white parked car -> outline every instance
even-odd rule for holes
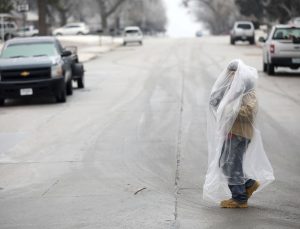
[[[141,46],[143,43],[143,34],[140,28],[138,27],[127,27],[124,29],[123,40],[123,45],[127,45],[129,43],[139,43]]]
[[[52,34],[56,36],[63,35],[85,35],[89,33],[90,31],[89,27],[84,23],[69,23],[62,27],[54,30]]]
[[[250,44],[255,44],[255,29],[253,23],[249,21],[238,21],[234,24],[233,28],[230,33],[230,42],[233,46],[234,45],[236,41],[249,41]]]
[[[18,29],[17,34],[16,32],[16,36],[21,37],[27,37],[38,36],[39,34],[39,30],[35,28],[33,27],[35,26],[28,26]]]
[[[298,69],[300,66],[300,25],[295,26],[293,25],[275,25],[272,29],[267,39],[259,38],[259,41],[264,42],[263,49],[263,68],[264,72],[266,72],[270,75],[275,74],[274,67],[289,67],[293,69]]]
[[[288,24],[295,25],[300,25],[300,17],[296,17],[292,19],[291,19]]]

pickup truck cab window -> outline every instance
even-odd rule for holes
[[[277,28],[274,33],[273,36],[273,40],[292,40],[293,37],[299,39],[300,37],[300,28]]]

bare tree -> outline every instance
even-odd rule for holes
[[[9,0],[1,0],[0,3],[0,13],[10,13],[13,9],[14,8],[13,1]]]
[[[219,34],[228,33],[231,27],[235,20],[239,17],[239,13],[234,1],[235,0],[225,0],[227,1],[219,0],[182,0],[185,6],[192,8],[198,20],[204,23],[213,34]]]
[[[141,27],[145,32],[149,32],[153,31],[157,32],[161,32],[165,31],[167,20],[166,11],[165,6],[162,0],[132,0],[126,2],[122,8],[121,17],[123,26],[127,26],[134,25]]]
[[[71,17],[74,12],[74,6],[76,3],[76,1],[72,0],[48,0],[48,6],[49,6],[53,9],[49,10],[49,13],[54,10],[57,10],[60,21],[59,19],[59,25],[61,26],[66,24],[69,17]]]
[[[127,0],[96,0],[98,4],[99,8],[100,15],[101,19],[102,28],[103,32],[107,33],[108,31],[108,18]]]

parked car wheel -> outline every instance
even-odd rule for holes
[[[82,32],[78,32],[77,35],[84,35],[84,33]]]
[[[274,75],[275,71],[274,70],[274,65],[270,63],[268,63],[267,66],[267,71],[268,75]]]
[[[249,41],[251,45],[254,45],[255,43],[255,37],[251,37]]]
[[[64,34],[60,33],[56,33],[55,36],[62,36]]]
[[[123,42],[123,46],[126,46],[128,44],[125,42]]]
[[[4,41],[6,41],[13,38],[13,35],[8,33],[9,34],[5,34],[4,39]]]

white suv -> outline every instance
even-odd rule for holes
[[[56,36],[63,35],[85,35],[89,33],[90,31],[88,26],[84,23],[69,23],[62,27],[54,30],[52,34]]]
[[[16,36],[17,30],[17,26],[15,22],[9,21],[4,21],[3,25],[0,21],[0,39],[5,41],[10,39]]]
[[[124,46],[128,44],[129,43],[139,43],[141,46],[143,43],[143,34],[140,28],[138,27],[127,27],[124,29],[123,40],[123,44]]]
[[[259,41],[264,42],[263,49],[263,68],[264,72],[266,72],[270,75],[275,74],[274,67],[289,67],[293,69],[298,69],[300,66],[300,25],[295,26],[291,25],[277,25],[272,28],[271,32],[266,40],[263,38],[259,38]]]
[[[236,41],[249,41],[250,44],[255,44],[255,29],[253,23],[249,21],[238,21],[234,24],[233,28],[230,33],[230,42],[233,46],[234,45]]]

